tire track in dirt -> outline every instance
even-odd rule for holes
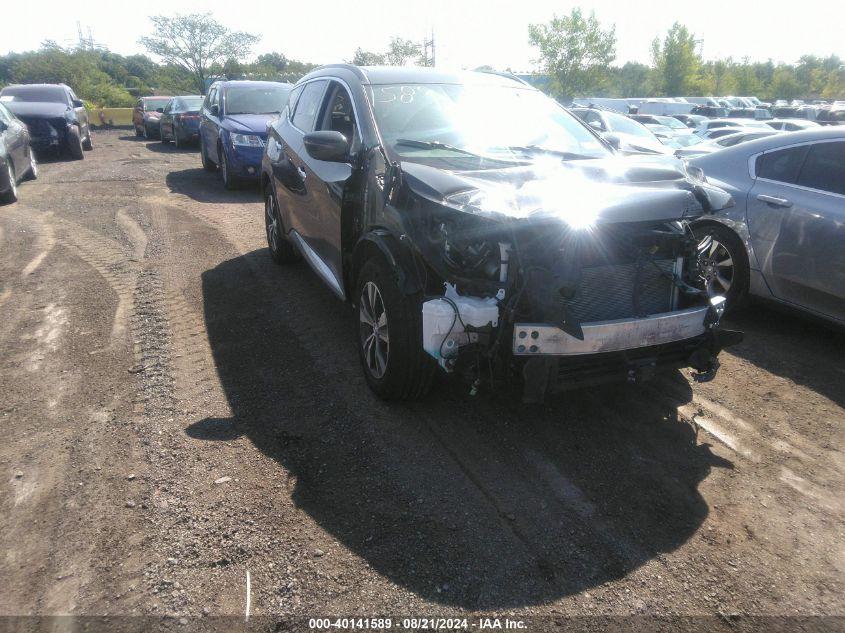
[[[599,523],[600,527],[590,539],[581,535],[565,544],[577,556],[581,556],[584,571],[590,568],[589,554],[580,554],[601,548],[625,568],[649,560],[647,555],[608,523],[603,523],[582,492],[570,482],[537,449],[523,455],[506,470],[512,478],[508,488],[503,488],[501,471],[490,471],[486,465],[493,454],[503,461],[513,461],[508,448],[501,443],[476,435],[458,438],[424,407],[404,412],[412,417],[405,422],[423,426],[489,504],[501,525],[526,552],[545,582],[557,583],[543,552],[534,547],[534,536],[526,523],[514,519],[514,499],[537,495],[536,490],[546,490],[557,509],[550,511],[570,517],[569,521]],[[324,292],[321,282],[303,265],[282,272],[270,262],[260,238],[248,239],[244,237],[244,224],[261,222],[260,208],[240,208],[232,206],[225,213],[196,206],[189,207],[190,214],[214,228],[245,257],[246,263],[265,288],[272,303],[285,322],[298,324],[294,331],[300,343],[308,351],[309,361],[324,377],[326,384],[337,385],[351,411],[366,389],[356,358],[351,364],[338,362],[338,346],[355,356],[350,328],[327,335],[324,322],[311,316],[328,310],[345,311],[345,307]],[[299,277],[292,283],[291,275]]]

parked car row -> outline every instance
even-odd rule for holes
[[[66,155],[76,160],[83,160],[85,151],[93,149],[93,140],[87,112],[82,101],[78,99],[71,88],[63,84],[30,84],[26,85],[10,85],[0,89],[0,202],[11,203],[18,199],[18,185],[23,179],[36,179],[38,171],[36,152]]]
[[[205,96],[197,95],[173,97],[146,97],[138,100],[134,117],[136,134],[149,138],[158,138],[163,143],[172,142],[178,148],[190,143],[198,143],[202,165],[206,170],[218,172],[225,188],[232,189],[244,183],[258,181],[262,154],[267,136],[267,123],[279,115],[286,106],[292,85],[283,83],[263,81],[217,81],[211,85]]]

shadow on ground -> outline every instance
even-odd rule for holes
[[[677,549],[696,532],[709,510],[697,487],[714,467],[733,467],[698,441],[693,428],[677,419],[676,412],[627,387],[580,392],[541,407],[526,408],[513,391],[471,399],[464,385],[444,380],[426,401],[410,404],[388,404],[373,398],[360,377],[352,336],[352,313],[333,298],[304,264],[279,269],[263,249],[224,262],[202,275],[205,318],[215,363],[233,415],[231,419],[206,419],[187,428],[191,438],[222,442],[244,435],[295,477],[294,502],[334,537],[390,581],[436,603],[487,610],[543,603],[622,577],[662,553]]]
[[[167,143],[163,143],[158,139],[148,142],[147,149],[155,153],[170,154],[197,154],[197,160],[199,163],[198,151],[199,153],[199,143],[185,144],[177,149],[172,141]]]
[[[247,184],[236,190],[226,190],[216,172],[205,171],[201,166],[196,168],[179,170],[167,172],[166,183],[171,192],[182,194],[202,203],[248,203],[260,200],[258,186]],[[177,152],[182,150],[173,150]]]
[[[744,331],[745,338],[742,343],[730,348],[731,354],[747,360],[765,371],[780,376],[826,397],[841,407],[845,407],[845,333],[843,329],[808,316],[759,302],[754,302],[747,308],[730,319],[729,327]]]

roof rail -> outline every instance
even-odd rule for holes
[[[330,68],[344,69],[354,73],[360,80],[366,80],[366,76],[361,68],[357,65],[346,63],[334,63],[332,64],[325,64],[317,67],[312,72],[324,69],[332,69]]]
[[[472,70],[476,72],[495,75],[511,79],[531,88],[536,89],[535,87],[528,82],[514,74],[513,72],[508,70],[502,71],[481,67],[479,67]]]

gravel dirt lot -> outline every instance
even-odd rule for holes
[[[38,180],[20,187],[20,203],[0,208],[0,596],[0,615],[167,615],[196,626],[223,614],[243,618],[249,599],[252,617],[279,617],[278,630],[307,630],[307,618],[326,615],[454,616],[499,613],[548,626],[568,616],[649,614],[710,616],[729,630],[749,616],[845,616],[845,337],[815,323],[757,306],[731,321],[747,338],[722,356],[722,370],[711,384],[695,384],[680,372],[641,388],[617,386],[572,393],[538,408],[521,405],[518,392],[470,396],[466,386],[442,380],[428,400],[411,404],[384,404],[367,391],[352,338],[353,316],[302,263],[285,269],[272,264],[266,249],[261,202],[256,188],[226,193],[215,176],[202,170],[197,152],[137,139],[127,131],[103,131],[83,161],[44,163]]]

